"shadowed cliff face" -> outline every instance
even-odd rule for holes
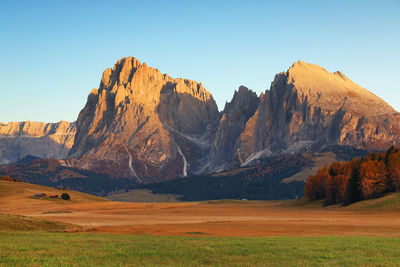
[[[216,171],[239,166],[243,163],[239,151],[240,141],[239,137],[245,128],[247,122],[254,114],[259,104],[259,98],[254,92],[243,86],[241,86],[238,91],[235,91],[232,101],[226,104],[219,122],[217,131],[214,139],[209,158],[209,162],[205,170],[208,171]]]
[[[74,145],[69,156],[74,158],[64,163],[87,169],[101,170],[114,177],[129,177],[140,182],[146,182],[183,176],[198,169],[200,162],[205,161],[204,157],[208,154],[210,140],[214,126],[219,117],[217,106],[210,93],[204,89],[202,85],[194,81],[181,79],[174,79],[165,74],[161,74],[158,70],[141,63],[135,58],[130,57],[119,60],[113,69],[108,69],[104,72],[99,89],[94,89],[89,96],[86,105],[79,115],[77,122],[77,132]]]
[[[11,122],[7,124],[0,123],[0,164],[5,164],[12,163],[29,155],[30,155],[42,158],[55,158],[57,159],[64,158],[68,155],[69,151],[73,144],[76,130],[75,123],[63,121],[56,123],[47,123],[26,121],[28,122]]]

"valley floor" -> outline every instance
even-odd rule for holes
[[[393,194],[380,199],[361,202],[348,207],[321,207],[321,203],[312,203],[304,200],[259,202],[226,200],[204,202],[150,203],[115,202],[68,190],[72,200],[52,199],[37,199],[32,197],[35,193],[60,194],[59,190],[35,185],[0,181],[0,266],[204,266],[291,266],[295,265],[318,266],[324,265],[347,266],[396,266],[400,261],[400,194]]]
[[[78,225],[80,230],[92,233],[138,234],[165,235],[196,235],[200,233],[207,236],[377,236],[400,237],[400,211],[395,208],[386,209],[378,203],[386,203],[385,207],[389,207],[386,202],[398,205],[400,199],[399,194],[394,194],[383,199],[370,201],[346,208],[340,207],[322,207],[317,203],[309,203],[303,200],[283,201],[271,201],[261,202],[228,200],[224,201],[165,203],[146,203],[114,202],[84,194],[70,191],[71,200],[67,201],[59,199],[36,199],[32,197],[36,192],[44,192],[50,194],[58,193],[56,189],[21,183],[1,182],[0,187],[4,191],[0,196],[0,213],[7,214],[29,216],[39,219]]]

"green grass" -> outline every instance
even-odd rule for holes
[[[254,238],[208,237],[158,237],[146,235],[118,235],[51,233],[39,232],[0,232],[0,266],[113,266],[258,266],[325,266],[329,265],[342,266],[394,266],[400,264],[400,239],[396,238],[366,237],[276,237]]]

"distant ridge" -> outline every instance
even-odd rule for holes
[[[12,163],[30,155],[41,158],[55,158],[59,159],[64,158],[68,155],[69,151],[73,144],[76,131],[76,127],[74,122],[61,121],[56,123],[48,123],[27,121],[25,122],[18,122],[0,123],[0,165]]]

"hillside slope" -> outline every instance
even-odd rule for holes
[[[37,184],[55,187],[60,186],[64,186],[70,189],[101,196],[107,195],[111,192],[120,190],[133,182],[127,178],[112,179],[108,176],[104,174],[92,171],[84,170],[78,168],[66,166],[62,164],[62,161],[54,159],[40,159],[32,157],[26,157],[21,160],[12,164],[0,166],[0,175],[10,176],[24,182]]]
[[[49,210],[53,208],[59,208],[66,207],[73,204],[81,204],[106,201],[106,199],[83,193],[70,190],[60,190],[50,187],[27,183],[3,181],[0,180],[0,213],[29,215],[38,210],[42,210],[44,206]],[[56,199],[47,198],[43,199],[34,198],[34,195],[40,193],[45,193],[47,196],[52,195],[57,195],[60,197]],[[60,198],[61,194],[65,192],[70,195],[71,199],[67,201]]]

